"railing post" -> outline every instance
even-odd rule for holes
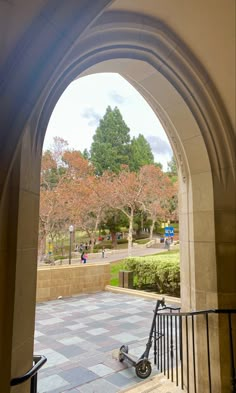
[[[208,372],[209,388],[209,392],[212,393],[211,375],[211,363],[210,352],[209,335],[209,326],[208,317],[208,313],[205,313],[206,323],[206,329],[207,347],[207,352],[208,368]]]
[[[196,367],[195,350],[195,338],[194,321],[194,315],[192,315],[192,346],[193,352],[192,350],[193,356],[193,369],[194,385],[194,393],[196,393],[197,392],[196,387]]]
[[[231,373],[231,379],[232,393],[236,393],[236,377],[234,359],[234,353],[233,342],[232,325],[231,319],[231,315],[229,312],[228,316],[229,334],[230,353]]]
[[[179,316],[177,315],[175,315],[175,345],[176,349],[175,354],[175,359],[176,363],[175,361],[176,373],[176,386],[178,386],[178,349],[179,351],[178,346],[178,326]]]
[[[37,372],[36,374],[32,376],[31,381],[31,386],[30,393],[37,393]]]
[[[173,360],[174,352],[173,347],[174,349],[173,342],[173,317],[171,314],[170,319],[171,317],[170,324],[170,354],[171,370],[171,380],[173,383]]]
[[[33,367],[23,375],[19,377],[13,378],[10,383],[11,386],[14,386],[19,385],[29,380],[31,384],[30,393],[37,393],[37,374],[40,368],[46,363],[47,359],[45,356],[41,355],[35,355],[33,361]]]
[[[219,384],[215,378],[220,378],[219,374],[212,375],[214,365],[216,364],[214,355],[217,348],[214,347],[215,339],[214,331],[217,321],[211,325],[209,315],[214,315],[219,314],[228,316],[228,331],[226,332],[229,342],[228,357],[228,361],[221,366],[228,367],[227,373],[232,376],[226,380],[222,380],[222,388],[228,392],[230,384],[232,393],[236,393],[236,376],[235,363],[234,342],[235,338],[232,334],[236,331],[232,328],[232,314],[236,316],[236,309],[215,309],[174,313],[172,313],[180,308],[166,307],[165,312],[163,309],[157,322],[156,330],[162,330],[163,343],[158,344],[155,350],[159,359],[157,363],[158,369],[173,381],[174,373],[174,356],[175,354],[176,380],[176,385],[181,387],[182,390],[186,389],[186,392],[201,393],[204,385],[204,393],[214,393],[215,386]],[[203,324],[195,325],[199,319],[203,318]],[[202,345],[204,345],[205,350],[201,351]],[[197,344],[199,345],[200,350],[198,350]]]

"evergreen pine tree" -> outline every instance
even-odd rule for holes
[[[144,165],[153,164],[154,162],[154,158],[150,145],[143,135],[139,134],[140,135],[136,138],[134,137],[131,142],[130,157],[129,166],[131,171],[135,171],[136,172]]]
[[[105,115],[101,120],[93,138],[93,142],[91,146],[91,159],[96,171],[100,176],[105,170],[109,170],[113,172],[118,173],[122,164],[128,164],[130,147],[130,140],[129,129],[124,121],[118,108],[116,106],[113,111],[110,106],[108,106]]]

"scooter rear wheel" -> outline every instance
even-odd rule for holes
[[[124,353],[128,353],[128,346],[126,345],[122,345],[120,348],[119,357],[119,361],[122,362],[123,362],[125,358]]]
[[[136,374],[139,378],[144,379],[145,379],[150,376],[150,375],[152,371],[151,363],[146,359],[143,359],[138,362],[135,367]]]

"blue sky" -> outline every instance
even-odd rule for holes
[[[61,137],[69,142],[69,147],[74,149],[83,151],[86,147],[89,151],[93,138],[93,136],[101,118],[104,116],[108,104],[113,108],[117,106],[122,114],[123,118],[130,130],[131,137],[143,134],[150,144],[156,161],[162,163],[164,169],[167,169],[167,163],[171,158],[173,154],[166,134],[156,116],[150,107],[140,94],[123,78],[120,75],[112,73],[104,73],[102,74],[96,74],[80,78],[72,82],[64,92],[55,107],[49,122],[44,143],[44,149],[49,148],[53,141],[53,137],[57,136]]]

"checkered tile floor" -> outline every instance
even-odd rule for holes
[[[122,344],[129,345],[129,354],[139,357],[144,351],[152,321],[155,304],[155,300],[148,300],[128,295],[101,292],[96,294],[80,295],[75,297],[40,303],[36,307],[35,346],[34,354],[44,354],[48,360],[38,374],[38,393],[115,393],[142,381],[136,376],[134,368],[128,366],[125,362],[121,363],[117,359],[118,350]],[[154,365],[151,377],[157,373]],[[151,349],[150,358],[154,355]]]

